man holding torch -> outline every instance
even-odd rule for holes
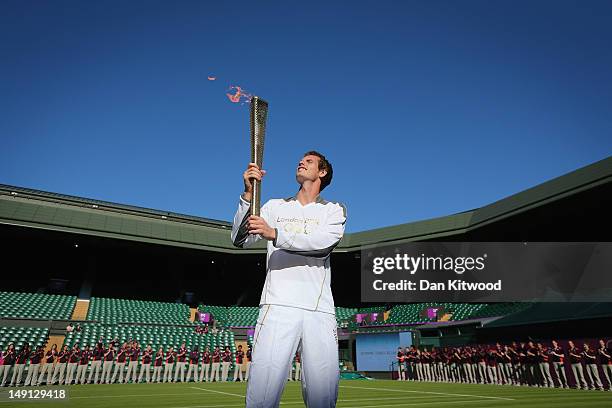
[[[308,408],[334,407],[336,403],[339,377],[337,336],[334,304],[330,284],[330,254],[343,236],[347,210],[342,204],[324,200],[319,193],[332,181],[332,167],[324,155],[311,150],[302,157],[296,169],[296,179],[301,188],[294,197],[270,200],[262,207],[260,215],[252,215],[253,186],[262,180],[265,173],[256,163],[250,163],[243,175],[244,189],[233,224],[232,239],[235,247],[247,247],[262,239],[267,240],[267,271],[253,343],[253,357],[246,398],[246,407],[278,407],[293,356],[300,348],[302,360],[302,383],[304,400]]]

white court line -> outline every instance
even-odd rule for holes
[[[244,398],[245,398],[245,395],[236,394],[213,390],[204,388],[196,387],[191,387],[189,388],[210,392],[216,393],[233,396]]]
[[[337,402],[351,402],[370,401],[375,400],[373,401],[392,400],[404,400],[408,398],[406,395],[401,397],[391,397],[369,398],[362,398],[342,399],[338,399]],[[280,403],[282,404],[303,403],[303,399],[297,399],[293,401],[284,401]],[[422,399],[433,398],[429,396],[412,396],[409,397],[411,401],[417,399]],[[437,396],[441,398],[445,396]],[[447,396],[450,397],[452,396]]]
[[[171,407],[172,408],[217,408],[236,407],[243,407],[246,405],[243,403],[241,404],[233,404],[213,405],[199,405],[191,406]]]
[[[403,400],[407,397],[385,397],[383,398],[372,398],[344,399],[340,399],[336,402],[355,402],[377,400],[375,401],[388,400]],[[202,405],[174,407],[171,408],[205,408],[228,407],[235,407],[244,406],[244,404],[240,404],[230,405],[225,404],[223,405]],[[281,405],[302,404],[304,403],[302,399],[292,401],[283,401],[280,403]],[[416,397],[412,397],[409,399],[413,400],[416,398],[431,398],[426,396],[418,396]]]
[[[82,399],[105,398],[112,398],[135,397],[148,397],[165,396],[169,396],[186,395],[184,392],[182,393],[167,393],[145,394],[137,394],[115,395],[107,395],[85,396],[70,396],[69,399]]]
[[[388,391],[392,392],[413,393],[429,394],[438,395],[458,396],[465,397],[473,397],[489,399],[504,400],[508,400],[512,401],[516,399],[502,397],[486,396],[466,394],[445,393],[439,392],[418,391],[412,390],[402,390],[385,388],[365,387],[361,387],[345,386],[339,385],[340,388],[365,389],[369,390]]]
[[[382,398],[368,398],[346,399],[338,399],[337,402],[353,402],[370,401],[405,400],[407,397],[384,397]],[[382,405],[378,404],[370,407],[388,406],[397,406],[399,407],[404,406],[426,404],[456,403],[461,402],[474,402],[474,401],[450,401],[446,400],[444,401],[440,401],[420,403],[414,403],[408,402],[404,404],[392,404]],[[173,407],[171,408],[205,408],[236,407],[243,407],[244,404],[226,404],[222,405],[196,405]],[[284,401],[280,403],[281,405],[304,404],[303,400],[298,400],[294,401]],[[410,401],[413,401],[414,399],[431,398],[427,396],[418,396],[416,397],[410,397]],[[366,407],[361,405],[357,407],[344,407],[347,408],[364,408]],[[477,402],[483,402],[487,400],[474,400]],[[452,395],[448,395],[450,398]]]
[[[350,402],[367,401],[376,400],[374,401],[389,400],[404,400],[408,398],[409,397],[404,396],[402,397],[392,397],[372,398],[368,398],[346,399],[338,399],[337,402]],[[410,400],[431,398],[432,397],[426,396],[412,396],[411,395]]]
[[[344,408],[367,408],[390,407],[397,407],[421,405],[445,404],[468,403],[477,402],[475,403],[482,402],[491,402],[486,400],[481,399],[479,400],[474,400],[452,401],[442,401],[413,403],[393,404],[389,404],[365,405],[361,405],[349,407],[341,407]]]
[[[420,402],[413,403],[409,402],[400,404],[391,404],[361,405],[346,407],[340,407],[343,408],[366,408],[389,407],[400,407],[420,405],[447,404],[479,402],[491,402],[483,399],[477,400],[448,401]],[[191,406],[171,407],[174,408],[217,408],[244,407],[244,404],[226,404],[222,405],[199,405]],[[281,405],[300,404],[304,404],[303,400],[294,402],[281,402]],[[355,402],[362,401],[359,399],[352,400],[338,400],[338,402],[344,401],[345,402]],[[383,400],[384,398],[379,399]]]

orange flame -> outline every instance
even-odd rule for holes
[[[228,89],[231,90],[229,91],[234,90],[235,94],[227,93],[226,94],[229,100],[233,103],[249,103],[252,97],[253,96],[249,93],[245,91],[239,86],[232,86]]]

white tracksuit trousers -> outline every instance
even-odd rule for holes
[[[335,315],[326,313],[314,312],[298,308],[273,305],[263,305],[260,309],[254,336],[253,357],[247,390],[246,408],[265,408],[278,407],[287,379],[287,374],[298,346],[301,346],[302,368],[302,394],[307,408],[333,408],[336,404],[339,379],[338,350]]]

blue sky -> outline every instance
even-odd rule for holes
[[[242,188],[241,174],[249,159],[248,107],[231,104],[225,96],[227,86],[237,84],[270,101],[270,111],[264,165],[268,171],[263,190],[264,199],[287,196],[295,192],[294,168],[302,153],[313,148],[326,154],[336,169],[333,184],[322,194],[328,199],[347,203],[349,232],[447,215],[479,207],[609,156],[612,152],[612,1],[314,1],[310,2],[100,1],[5,1],[0,2],[0,134],[1,140],[0,183],[9,184],[230,221]],[[206,80],[210,73],[219,78],[213,82]]]

